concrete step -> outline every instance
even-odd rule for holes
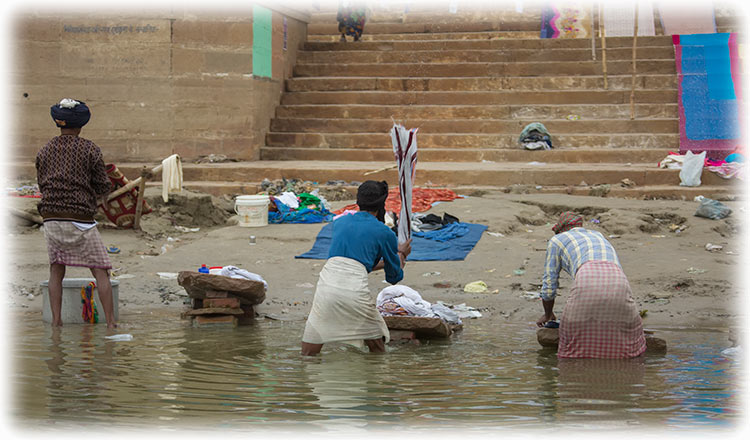
[[[414,22],[408,21],[404,23],[372,22],[365,24],[364,33],[369,34],[447,33],[466,32],[501,31],[539,31],[541,20],[536,20],[492,21],[456,22]],[[337,20],[324,23],[310,22],[307,27],[308,35],[332,35],[339,34]]]
[[[497,31],[477,32],[443,33],[427,33],[417,34],[413,33],[405,34],[370,34],[364,33],[357,44],[363,41],[392,41],[407,40],[411,41],[418,40],[482,40],[505,39],[530,39],[539,37],[540,31],[536,30],[534,31]],[[339,42],[340,38],[340,34],[324,34],[308,35],[307,42]],[[351,37],[348,42],[353,43]]]
[[[388,131],[376,133],[312,133],[290,132],[281,133],[269,132],[266,136],[266,145],[270,147],[323,148],[337,149],[342,148],[370,149],[375,148],[391,148],[391,141]],[[554,146],[570,148],[630,148],[634,147],[675,149],[679,147],[679,133],[658,134],[650,133],[618,134],[564,134],[552,136],[552,142]],[[461,149],[472,148],[495,149],[518,149],[518,134],[419,134],[418,143],[420,149],[439,148],[452,148]]]
[[[594,56],[589,48],[538,51],[529,49],[505,50],[476,49],[472,50],[383,51],[379,52],[365,50],[333,51],[304,51],[299,54],[297,59],[299,63],[337,63],[344,64],[367,63],[465,63],[474,62],[491,63],[514,62],[530,62],[545,63],[555,61],[580,61],[591,62]],[[674,63],[674,50],[671,46],[642,48],[636,51],[636,60],[668,60]],[[625,60],[630,62],[632,58],[632,48],[615,48],[606,51],[607,61]],[[595,52],[596,60],[602,60],[602,51],[599,47]]]
[[[327,64],[298,62],[293,69],[295,76],[336,76],[421,77],[463,77],[534,76],[556,76],[601,75],[603,71],[601,62],[587,61],[589,62],[531,62],[489,63],[479,62],[426,64],[420,63],[367,63]],[[676,74],[675,60],[646,60],[637,63],[637,74]],[[632,73],[632,61],[613,61],[607,60],[607,73],[611,75],[622,75]]]
[[[608,134],[649,133],[655,134],[674,133],[678,131],[678,119],[646,119],[642,120],[598,119],[596,120],[547,120],[543,123],[553,136],[559,134],[595,133],[605,127]],[[389,132],[394,122],[390,119],[358,119],[300,118],[274,118],[271,122],[270,132],[338,133],[352,133],[363,132],[370,133]],[[456,119],[447,124],[443,119],[407,119],[398,121],[408,127],[419,127],[420,133],[507,134],[518,135],[529,122],[525,121],[494,119]]]
[[[703,196],[717,199],[723,195],[742,193],[743,185],[735,180],[726,180],[704,169],[702,176],[702,186],[693,188],[679,187],[679,170],[658,169],[655,164],[633,163],[629,165],[608,163],[594,164],[563,164],[535,161],[530,163],[514,162],[497,163],[491,162],[430,162],[420,161],[417,166],[416,187],[448,187],[460,193],[476,189],[498,190],[516,185],[526,185],[531,192],[536,191],[587,195],[591,188],[579,185],[584,181],[587,185],[611,184],[610,197],[628,197],[641,198],[662,197],[673,198]],[[392,167],[395,161],[326,161],[305,160],[301,161],[267,161],[202,164],[183,163],[184,188],[210,193],[218,196],[256,193],[263,179],[300,179],[324,184],[331,181],[361,182],[368,179],[385,180],[391,185],[398,183],[395,169],[382,169]],[[25,162],[7,165],[9,179],[33,180],[36,174],[33,163]],[[142,168],[154,164],[120,162],[118,167],[128,179],[136,179]],[[635,183],[634,187],[622,187],[621,182],[626,178]],[[161,186],[160,180],[148,182],[148,186]]]
[[[730,185],[703,185],[699,187],[687,187],[676,185],[656,185],[628,187],[616,184],[611,186],[606,196],[611,198],[691,200],[700,195],[714,199],[734,198],[739,194],[740,188]],[[474,194],[487,192],[504,191],[508,192],[523,190],[533,193],[590,195],[592,186],[539,186],[515,187],[511,185],[503,187],[467,185],[443,185],[458,194]],[[249,183],[229,182],[191,181],[185,181],[183,185],[185,189],[211,194],[218,197],[223,197],[247,194],[255,194],[261,191],[261,182]],[[319,187],[326,188],[344,188],[352,195],[351,203],[354,203],[357,190],[356,186],[327,185],[320,181]],[[160,187],[160,182],[148,182],[147,187]]]
[[[593,76],[539,77],[513,77],[445,78],[390,78],[368,77],[299,77],[286,80],[286,91],[293,92],[318,91],[349,91],[358,90],[381,91],[486,91],[509,90],[541,91],[546,90],[589,90],[604,89],[604,75]],[[635,89],[650,89],[677,90],[677,76],[672,74],[640,75],[636,77]],[[632,75],[607,75],[608,90],[632,90]]]
[[[525,5],[523,12],[519,13],[512,7],[501,9],[501,6],[495,5],[491,8],[484,8],[476,2],[469,8],[464,5],[455,13],[449,13],[449,7],[447,3],[438,9],[431,4],[426,6],[426,2],[412,2],[408,5],[396,6],[392,4],[386,8],[379,7],[370,9],[367,23],[460,23],[488,21],[515,21],[540,22],[541,8],[536,5]],[[310,23],[320,24],[337,23],[337,10],[327,10],[312,13]]]
[[[533,91],[509,91],[483,92],[387,92],[380,91],[308,92],[292,92],[282,94],[281,105],[324,104],[390,105],[392,106],[407,105],[522,105],[526,106],[556,104],[568,105],[591,104],[630,104],[631,91],[558,91],[553,93]],[[677,90],[660,90],[635,90],[634,101],[639,104],[677,103]]]
[[[334,42],[308,42],[303,44],[303,50],[310,51],[411,51],[438,50],[517,50],[521,49],[532,50],[591,49],[591,40],[582,38],[574,39],[541,39],[537,38],[521,39],[504,39],[482,40],[446,38],[442,40],[414,41],[409,40],[387,41]],[[642,37],[637,38],[637,48],[658,47],[673,47],[672,36],[656,36]],[[617,48],[632,48],[633,42],[633,37],[607,37],[606,42],[607,51]],[[601,47],[600,39],[596,39],[596,46]]]
[[[461,149],[437,148],[420,148],[419,153],[419,162],[509,162],[526,163],[534,161],[548,163],[583,163],[587,164],[604,163],[619,163],[626,167],[628,163],[650,163],[655,165],[669,154],[669,148],[625,148],[617,149],[555,148],[551,150],[530,151],[522,149],[518,143],[514,149],[492,149],[470,148]],[[386,162],[393,159],[393,149],[388,147],[367,149],[361,148],[298,148],[266,146],[261,149],[261,160],[282,160],[345,161]]]
[[[582,120],[591,119],[630,118],[630,106],[623,103],[617,104],[558,104],[480,105],[373,105],[346,104],[324,105],[310,105],[304,104],[279,106],[276,110],[276,118],[292,117],[309,118],[345,118],[380,119],[393,118],[398,121],[412,119],[515,119],[530,122],[569,118]],[[673,119],[678,117],[678,107],[675,100],[671,103],[643,104],[635,104],[635,115],[636,119],[653,118]]]
[[[623,179],[628,178],[639,186],[662,185],[679,185],[679,170],[660,169],[654,164],[642,164],[634,163],[629,166],[621,164],[581,164],[525,163],[511,162],[505,163],[437,162],[420,162],[417,166],[416,185],[446,186],[471,185],[498,187],[519,184],[550,186],[578,185],[582,180],[590,185],[601,184],[619,185]],[[397,183],[397,172],[392,169],[365,175],[370,172],[391,166],[396,162],[328,161],[267,161],[206,164],[183,164],[184,181],[234,182],[251,183],[269,179],[294,178],[323,183],[334,180],[363,181],[368,179],[385,180],[392,185]],[[729,186],[733,183],[705,170],[701,179],[703,185]],[[143,164],[123,164],[117,166],[127,176],[137,176]]]

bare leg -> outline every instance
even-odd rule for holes
[[[112,329],[117,327],[114,314],[114,303],[111,284],[109,279],[109,275],[107,269],[95,268],[90,268],[92,275],[95,277],[100,300],[105,314],[108,329]]]
[[[317,355],[321,350],[324,344],[317,344],[302,342],[301,350],[301,354],[305,356],[312,356]]]
[[[52,315],[52,321],[51,325],[54,327],[59,327],[63,325],[61,318],[62,297],[63,287],[63,281],[65,274],[66,266],[62,264],[54,263],[50,265],[50,278],[48,282],[48,288],[50,304]]]
[[[370,352],[385,352],[385,346],[383,338],[377,338],[379,339],[374,339],[364,340],[365,345],[369,348]]]

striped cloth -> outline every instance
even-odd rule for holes
[[[577,227],[553,236],[548,243],[545,266],[545,270],[542,282],[541,297],[544,301],[549,301],[555,298],[558,285],[560,271],[564,270],[576,279],[580,266],[589,261],[608,261],[619,265],[619,261],[614,248],[598,231],[589,230],[581,227]]]
[[[394,155],[398,166],[399,182],[399,188],[401,203],[398,226],[398,243],[401,244],[408,240],[411,236],[412,191],[413,187],[417,157],[417,142],[416,137],[417,129],[407,130],[402,126],[395,123],[391,131]]]
[[[576,275],[574,285],[563,310],[559,333],[558,358],[582,358],[623,359],[639,356],[646,350],[646,344],[642,324],[628,281],[620,266],[612,262],[602,261],[589,261],[581,266]]]
[[[44,233],[47,245],[50,264],[61,264],[67,266],[75,266],[93,268],[111,269],[112,265],[106,251],[97,228],[93,227],[83,230],[79,229],[72,221],[46,220],[44,224]]]

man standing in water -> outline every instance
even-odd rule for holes
[[[116,328],[112,290],[108,272],[112,266],[100,237],[94,218],[97,208],[97,199],[105,196],[111,191],[111,184],[106,173],[101,151],[92,141],[79,137],[82,127],[90,120],[90,110],[84,102],[66,98],[51,107],[51,116],[61,131],[60,136],[53,137],[38,153],[36,159],[37,180],[42,196],[37,208],[44,221],[44,231],[50,262],[49,296],[52,315],[52,326],[62,326],[61,316],[63,281],[67,266],[88,267],[96,280],[96,285],[109,329]]]
[[[645,351],[646,345],[642,324],[627,278],[623,272],[614,248],[599,232],[582,228],[583,218],[571,212],[564,212],[552,229],[555,234],[548,243],[541,295],[544,313],[536,324],[541,327],[555,318],[553,311],[560,270],[564,270],[574,277],[574,283],[564,308],[559,331],[558,358],[604,358],[615,359],[637,357]]]
[[[384,352],[390,335],[384,320],[378,311],[368,285],[368,272],[384,268],[387,282],[395,284],[403,278],[403,268],[407,257],[411,251],[411,239],[399,245],[397,237],[384,223],[385,203],[388,196],[388,186],[386,182],[366,181],[358,187],[357,200],[360,212],[339,218],[333,224],[333,231],[328,260],[321,271],[312,306],[305,328],[302,340],[302,355],[313,355],[318,354],[325,342],[347,342],[360,346],[361,340],[373,352]]]

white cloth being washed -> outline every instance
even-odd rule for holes
[[[233,266],[224,266],[221,270],[219,274],[220,275],[238,279],[245,279],[253,281],[263,282],[265,291],[267,291],[268,283],[259,275],[237,267]]]
[[[162,197],[164,202],[168,202],[168,193],[181,192],[183,180],[183,175],[180,157],[176,154],[173,154],[162,161]]]

